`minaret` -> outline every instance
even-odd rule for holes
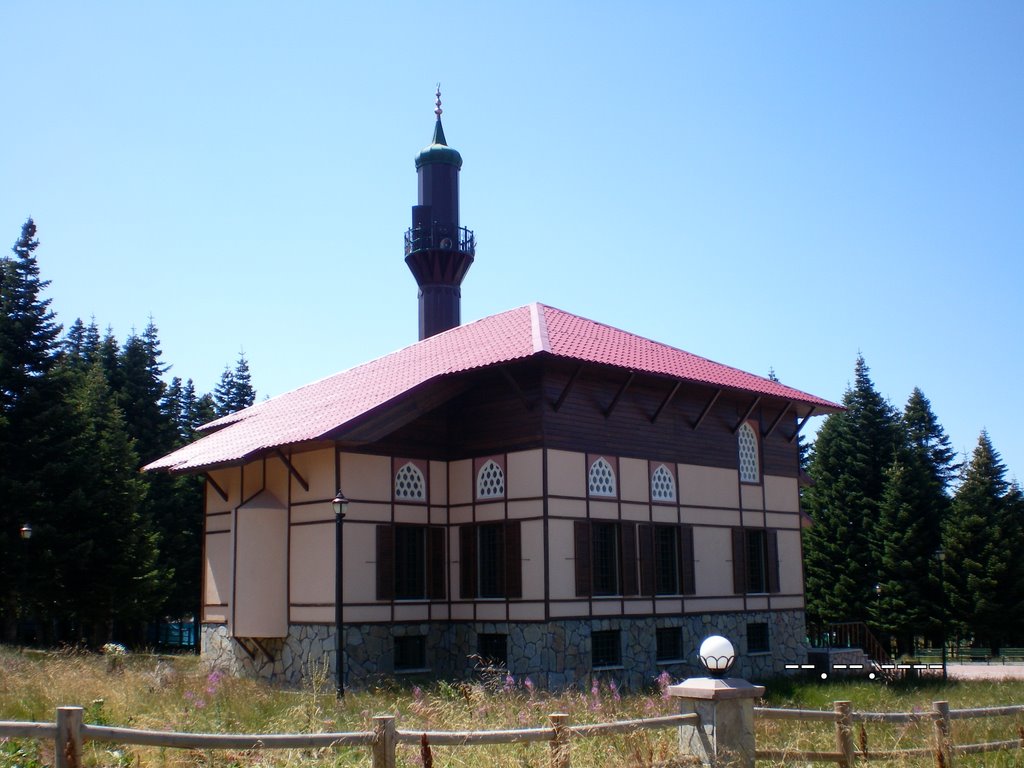
[[[432,143],[421,151],[415,159],[418,179],[418,204],[412,207],[412,226],[405,235],[405,260],[419,285],[419,336],[421,340],[460,325],[460,285],[475,257],[475,240],[472,232],[459,226],[459,184],[458,175],[462,165],[461,154],[446,143],[441,121],[441,96],[438,84],[435,110],[436,120]]]

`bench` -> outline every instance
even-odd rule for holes
[[[991,659],[990,649],[974,648],[960,649],[957,660],[961,662],[979,662],[989,663]]]

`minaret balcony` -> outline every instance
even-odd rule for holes
[[[473,232],[464,227],[453,227],[436,223],[429,226],[419,226],[411,228],[405,233],[405,252],[407,256],[416,252],[431,250],[454,251],[467,254],[471,257],[475,256],[475,238]]]

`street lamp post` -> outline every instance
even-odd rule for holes
[[[20,641],[24,642],[23,630],[27,623],[26,619],[29,613],[29,596],[30,582],[29,573],[30,557],[29,542],[33,534],[33,528],[29,522],[25,522],[19,529],[20,538],[25,542],[25,552],[24,563],[21,569],[21,609],[18,623],[16,627],[16,635]]]
[[[942,670],[942,677],[943,681],[947,681],[947,606],[946,593],[945,566],[946,552],[941,548],[936,551],[936,556],[939,562],[940,578],[941,622],[942,646],[941,650]]]
[[[349,500],[345,497],[340,487],[331,503],[335,517],[335,598],[336,694],[338,698],[344,697],[344,650],[342,612],[342,603],[343,591],[342,586],[343,558],[342,541],[343,543],[342,526]]]

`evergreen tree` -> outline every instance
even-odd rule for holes
[[[47,299],[41,295],[50,282],[41,280],[35,252],[39,245],[35,223],[31,218],[26,221],[10,256],[0,260],[0,500],[0,607],[6,637],[13,638],[18,605],[33,601],[32,589],[42,575],[32,570],[26,543],[19,539],[18,530],[25,521],[40,530],[45,529],[47,519],[55,505],[62,503],[55,478],[63,458],[61,454],[64,419],[60,381],[51,374],[56,363],[57,342],[61,329]]]
[[[904,409],[904,422],[910,444],[923,455],[935,480],[944,492],[949,490],[963,466],[962,462],[956,462],[956,452],[952,447],[949,439],[931,408],[931,404],[920,388],[915,387]]]
[[[235,411],[250,407],[255,402],[256,392],[252,385],[250,369],[244,353],[240,353],[233,376],[234,384],[234,392],[233,405]]]
[[[927,512],[931,502],[929,468],[914,451],[907,448],[886,471],[886,482],[880,505],[878,522],[871,534],[871,543],[878,560],[876,595],[869,607],[870,626],[897,638],[900,653],[913,654],[915,635],[941,630],[941,606],[935,578],[939,562],[935,546],[927,534],[930,522]]]
[[[844,412],[829,416],[819,431],[809,469],[812,485],[804,493],[804,504],[814,523],[804,531],[805,574],[807,613],[815,621],[863,621],[869,618],[868,609],[874,599],[879,557],[871,542],[885,486],[885,470],[892,464],[903,438],[896,412],[875,389],[863,357],[857,357],[854,385],[843,395]]]
[[[76,425],[72,456],[75,481],[61,510],[54,539],[60,538],[53,566],[55,590],[50,596],[60,616],[70,623],[71,638],[88,638],[94,645],[128,636],[158,606],[162,575],[157,567],[158,537],[145,507],[146,481],[138,472],[138,457],[123,414],[99,364],[95,364],[76,374],[70,397]],[[117,625],[121,634],[115,635]]]
[[[217,417],[222,417],[251,406],[255,400],[256,393],[251,383],[251,376],[247,361],[244,354],[240,354],[234,370],[226,366],[214,391],[213,396]]]
[[[218,418],[233,412],[232,403],[234,392],[234,375],[229,366],[225,366],[220,378],[213,392],[213,399],[215,407],[215,411]]]
[[[119,376],[117,387],[120,404],[125,413],[129,433],[136,442],[138,452],[143,464],[159,457],[175,447],[176,443],[172,417],[162,410],[166,386],[161,378],[166,369],[159,361],[161,353],[155,325],[151,319],[142,336],[131,334],[120,351],[118,362]]]
[[[947,585],[951,618],[961,632],[972,638],[975,646],[983,647],[987,644],[994,652],[1011,635],[1013,621],[1019,621],[1022,602],[1019,559],[1022,536],[1015,496],[1005,479],[1005,469],[987,434],[983,430],[952,503],[951,511],[943,532],[946,557],[945,580]]]

